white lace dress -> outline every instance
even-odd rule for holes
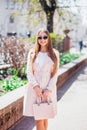
[[[47,52],[43,53],[45,52],[39,52],[36,59],[34,63],[33,69],[34,71],[34,75],[32,72],[32,68],[30,60],[31,55],[33,55],[33,54],[30,50],[29,56],[28,54],[27,69],[27,74],[28,82],[30,82],[26,85],[25,90],[24,98],[23,107],[23,115],[28,116],[34,116],[33,109],[33,103],[37,102],[36,101],[36,94],[33,88],[35,85],[39,84],[39,86],[43,89],[48,88],[46,89],[52,90],[51,99],[53,101],[55,108],[55,114],[57,111],[57,100],[56,87],[56,83],[58,76],[58,70],[55,75],[51,78],[51,74],[53,67],[53,62],[49,56],[48,56]],[[59,61],[59,54],[56,50],[56,54]],[[59,63],[58,66],[57,68],[59,68]]]

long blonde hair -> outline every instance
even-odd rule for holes
[[[44,29],[40,29],[37,34],[36,42],[34,50],[35,54],[32,60],[32,62],[33,64],[35,60],[37,56],[37,55],[39,52],[41,48],[40,44],[38,42],[38,36],[40,32],[43,32],[47,34],[48,38],[48,42],[47,46],[48,56],[52,59],[53,63],[54,61],[53,70],[51,74],[51,77],[53,77],[57,70],[57,66],[58,62],[57,57],[52,46],[52,41],[50,35],[48,31]]]

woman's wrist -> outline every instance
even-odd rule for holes
[[[49,92],[53,92],[47,88],[46,87],[45,91]]]
[[[48,91],[51,92],[53,91],[47,88]]]
[[[40,88],[40,87],[41,86],[37,85],[33,87],[33,89]]]

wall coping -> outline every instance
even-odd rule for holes
[[[12,103],[16,101],[20,98],[23,97],[25,87],[23,86],[21,87],[20,87],[12,91],[11,91],[4,95],[0,97],[0,110],[6,107]]]
[[[81,56],[80,58],[76,59],[73,61],[60,67],[59,72],[59,76],[66,72],[70,69],[77,65],[79,63],[87,59],[87,56],[85,55]]]
[[[7,69],[13,66],[14,65],[8,64],[3,64],[5,65],[0,65],[0,70],[1,70],[4,69],[2,70]]]

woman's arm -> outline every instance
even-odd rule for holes
[[[54,89],[54,84],[55,86],[57,81],[58,75],[59,70],[58,72],[59,68],[59,52],[57,51],[55,51],[55,53],[57,57],[58,62],[57,66],[57,70],[55,74],[50,80],[48,84],[47,89],[52,91],[53,87]]]
[[[38,85],[39,85],[36,80],[33,73],[32,66],[31,55],[34,55],[34,52],[31,50],[30,50],[28,55],[27,62],[27,77],[28,81],[32,86],[33,87],[37,86]]]
[[[33,68],[32,66],[32,62],[31,58],[33,54],[34,56],[34,52],[32,51],[30,51],[28,55],[27,64],[27,75],[28,81],[32,86],[37,96],[38,97],[42,97],[42,90],[39,85],[34,76],[32,68]]]

